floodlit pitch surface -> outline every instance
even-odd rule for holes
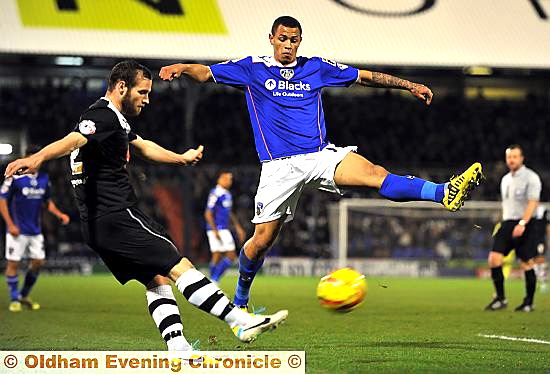
[[[523,296],[523,282],[519,280],[506,281],[509,309],[501,312],[483,312],[483,307],[491,300],[492,286],[489,280],[463,279],[423,279],[367,278],[369,287],[365,303],[358,309],[346,314],[330,312],[319,307],[315,296],[316,278],[286,278],[257,276],[253,293],[253,304],[267,306],[267,312],[285,308],[291,311],[288,320],[280,329],[262,336],[254,343],[248,346],[239,342],[224,323],[192,307],[178,296],[185,334],[190,342],[200,338],[201,350],[306,350],[307,373],[356,373],[372,372],[457,373],[550,372],[550,294],[536,294],[536,310],[531,313],[513,313],[513,308],[520,303]],[[134,281],[122,288],[111,276],[98,275],[89,277],[67,276],[41,276],[32,295],[42,306],[41,311],[8,312],[8,293],[4,282],[0,287],[0,350],[162,350],[166,347],[147,311],[143,287]],[[235,277],[225,277],[220,285],[229,295],[234,292]]]

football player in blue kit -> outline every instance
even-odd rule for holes
[[[29,293],[36,282],[41,268],[45,261],[44,239],[41,228],[41,215],[43,206],[46,205],[49,212],[55,216],[65,225],[69,223],[70,219],[68,215],[60,211],[50,197],[50,184],[48,174],[41,170],[33,174],[9,177],[5,179],[0,190],[0,213],[6,224],[6,253],[7,265],[5,274],[10,296],[9,311],[18,312],[25,306],[32,310],[40,309],[40,305],[29,298]],[[24,284],[20,290],[18,287],[19,280],[18,269],[21,259],[26,257],[30,258],[30,265],[25,276]],[[39,151],[38,147],[32,146],[27,151],[25,155],[29,156]]]
[[[217,184],[210,192],[208,197],[204,215],[206,223],[206,232],[212,256],[210,266],[211,280],[218,282],[224,273],[237,258],[235,251],[236,247],[234,239],[230,229],[230,223],[234,226],[239,240],[242,244],[246,238],[246,234],[232,210],[233,204],[233,199],[230,190],[233,183],[233,174],[227,170],[223,170],[218,174]]]
[[[245,308],[248,303],[251,284],[263,261],[265,255],[278,235],[284,223],[293,219],[298,200],[304,188],[316,188],[340,194],[344,187],[370,187],[378,189],[383,197],[396,201],[433,201],[441,204],[450,211],[458,211],[482,177],[482,164],[474,163],[463,173],[450,179],[448,183],[434,183],[410,175],[404,176],[393,174],[356,153],[357,146],[339,147],[330,143],[327,138],[320,90],[325,87],[347,87],[353,85],[401,89],[408,91],[427,105],[432,101],[432,91],[424,85],[382,73],[359,69],[318,57],[296,57],[302,38],[302,27],[294,17],[282,16],[274,21],[269,38],[274,51],[274,56],[251,56],[207,66],[199,64],[175,64],[163,67],[159,74],[162,79],[171,80],[185,75],[200,83],[210,81],[239,88],[245,93],[257,151],[262,165],[260,180],[255,199],[254,234],[244,245],[239,256],[239,278],[234,300],[235,304]]]

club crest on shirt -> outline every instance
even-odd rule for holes
[[[280,72],[281,75],[284,79],[289,80],[294,76],[294,72],[293,69],[281,69]]]
[[[84,120],[79,123],[78,128],[79,126],[79,131],[84,135],[91,135],[95,133],[96,129],[95,123],[93,121],[89,120]]]
[[[259,202],[258,202],[256,206],[256,215],[259,216],[263,213],[264,207],[263,203]]]

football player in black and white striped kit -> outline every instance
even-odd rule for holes
[[[180,165],[194,165],[202,158],[203,146],[188,150],[182,154],[171,152],[151,141],[143,139],[131,130],[127,117],[137,116],[149,102],[149,94],[152,88],[151,71],[134,61],[123,61],[114,66],[110,74],[107,93],[84,112],[74,130],[62,139],[50,144],[34,155],[10,163],[5,172],[6,176],[35,172],[43,162],[71,154],[72,183],[82,222],[83,235],[87,244],[98,253],[120,283],[135,279],[145,285],[149,311],[166,343],[169,350],[193,350],[184,336],[180,314],[169,280],[174,281],[178,289],[192,305],[226,322],[241,341],[250,342],[263,332],[276,327],[286,319],[288,312],[284,310],[272,315],[253,315],[236,308],[217,286],[195,269],[189,260],[181,256],[163,228],[144,214],[136,206],[137,200],[125,166],[129,160],[130,148],[143,158],[151,161]]]
[[[504,278],[502,270],[503,257],[509,254],[511,250],[515,248],[517,256],[520,260],[520,267],[524,271],[526,295],[523,302],[514,310],[520,312],[530,312],[534,309],[533,304],[536,287],[536,276],[534,268],[535,264],[534,260],[537,255],[538,238],[534,216],[536,210],[539,204],[542,186],[540,178],[535,172],[524,165],[523,149],[518,145],[511,145],[505,151],[506,163],[510,171],[502,178],[500,187],[502,199],[503,216],[500,226],[494,235],[493,247],[489,255],[488,260],[491,271],[491,276],[495,287],[496,297],[486,306],[485,310],[492,311],[503,309],[507,307],[504,289]]]

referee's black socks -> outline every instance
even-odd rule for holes
[[[491,275],[495,288],[496,293],[498,299],[503,300],[505,299],[504,288],[504,277],[502,269],[502,266],[497,266],[499,267],[495,267],[491,268]]]
[[[534,299],[535,289],[536,291],[536,285],[537,277],[536,279],[535,269],[531,269],[524,272],[525,276],[526,297],[529,304],[532,304]]]

